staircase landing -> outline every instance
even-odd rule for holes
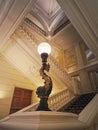
[[[13,115],[9,117],[10,118],[0,123],[0,130],[79,130],[81,127],[81,130],[87,128],[87,126],[85,126],[82,122],[78,120],[78,115],[71,113],[54,112],[44,111],[37,111],[33,112],[28,112],[18,113]]]

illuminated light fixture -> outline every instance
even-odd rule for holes
[[[48,43],[44,42],[40,43],[38,47],[38,51],[39,55],[41,55],[43,67],[44,67],[47,61],[48,56],[51,52],[51,47]]]
[[[48,43],[44,42],[43,42],[39,44],[38,48],[38,52],[41,56],[42,53],[47,53],[49,55],[51,52],[51,47]]]
[[[37,49],[40,56],[41,54],[42,62],[42,68],[41,66],[39,73],[40,71],[40,77],[41,75],[43,80],[44,78],[44,85],[37,88],[36,93],[37,95],[40,99],[40,101],[38,106],[36,110],[37,111],[51,111],[48,107],[48,98],[52,90],[52,80],[50,76],[48,76],[46,72],[49,72],[50,68],[49,62],[47,65],[47,60],[48,56],[51,52],[51,47],[48,43],[44,42],[43,42],[40,44],[39,45]]]

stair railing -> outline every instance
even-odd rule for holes
[[[52,111],[56,111],[63,107],[63,106],[69,102],[76,97],[67,89],[65,89],[63,90],[58,93],[57,93],[50,97],[48,101],[49,107]]]
[[[50,55],[48,59],[48,60],[52,67],[50,70],[50,71],[53,75],[55,72],[55,75],[58,75],[59,80],[63,82],[66,86],[67,88],[68,86],[69,91],[73,94],[74,94],[73,83],[71,76],[70,76],[66,70],[67,69],[65,69],[61,66],[59,64],[54,57]],[[52,70],[52,68],[53,68],[53,69]]]
[[[56,111],[62,107],[63,106],[70,101],[75,98],[75,96],[71,94],[69,90],[67,88],[65,89],[64,89],[57,93],[49,97],[48,101],[49,107],[52,111]],[[35,111],[38,106],[39,103],[38,102],[33,104],[32,104],[23,109],[19,111],[18,110],[18,114],[20,112],[26,112]]]

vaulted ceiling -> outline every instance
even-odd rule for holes
[[[36,25],[36,29],[38,25],[39,29],[43,31],[44,35],[48,37],[48,38],[54,35],[55,35],[55,34],[58,28],[59,30],[61,26],[61,28],[63,27],[69,23],[69,21],[64,12],[59,5],[56,0],[45,0],[47,1],[42,0],[38,0],[38,2],[37,0],[33,9],[31,11],[27,16],[25,20],[25,21],[29,23],[30,22],[33,26],[33,24]]]
[[[4,1],[6,0],[1,0],[0,3],[0,50],[1,52],[11,64],[12,64],[21,72],[34,83],[35,86],[39,86],[42,83],[41,78],[39,74],[39,69],[41,65],[41,61],[40,57],[37,52],[37,47],[40,42],[45,41],[49,42],[49,43],[52,47],[52,52],[51,57],[49,60],[52,66],[50,71],[50,75],[53,77],[55,89],[59,89],[58,85],[62,89],[64,85],[67,86],[69,85],[61,79],[65,76],[64,75],[56,77],[59,72],[57,72],[58,69],[56,64],[58,64],[57,59],[61,49],[65,49],[69,47],[70,45],[80,41],[82,36],[82,38],[89,47],[94,53],[97,57],[98,55],[98,50],[97,52],[98,46],[98,13],[97,15],[98,10],[97,5],[98,5],[98,1],[96,0],[92,1],[92,0],[57,0],[20,0],[10,0]]]

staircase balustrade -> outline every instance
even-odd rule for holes
[[[63,90],[62,90],[59,92],[49,97],[48,101],[49,107],[52,111],[56,111],[70,101],[74,98],[75,98],[70,92],[67,88]],[[27,111],[25,112],[35,111],[38,106],[38,103],[34,103],[36,104],[32,104],[25,108],[17,112],[24,112]]]
[[[71,76],[70,76],[66,70],[67,69],[63,69],[63,67],[61,67],[54,57],[50,55],[48,59],[48,60],[51,65],[53,69],[54,70],[51,69],[50,71],[53,75],[54,73],[58,75],[59,79],[68,87],[69,91],[73,93],[73,84]]]
[[[49,107],[52,111],[57,111],[58,110],[69,102],[75,98],[75,96],[74,95],[70,93],[70,92],[67,88],[62,90],[61,91],[56,93],[49,97],[48,101]],[[9,119],[10,117],[10,115],[17,115],[17,113],[29,112],[36,111],[36,110],[38,106],[39,102],[32,104],[20,110],[19,111],[9,115],[1,120],[1,122]]]
[[[64,106],[64,104],[68,103],[68,102],[74,98],[74,97],[70,92],[68,89],[64,89],[66,90],[63,90],[60,92],[56,94],[55,94],[49,98],[48,102],[49,106],[49,107],[51,110],[56,111],[63,106]]]

